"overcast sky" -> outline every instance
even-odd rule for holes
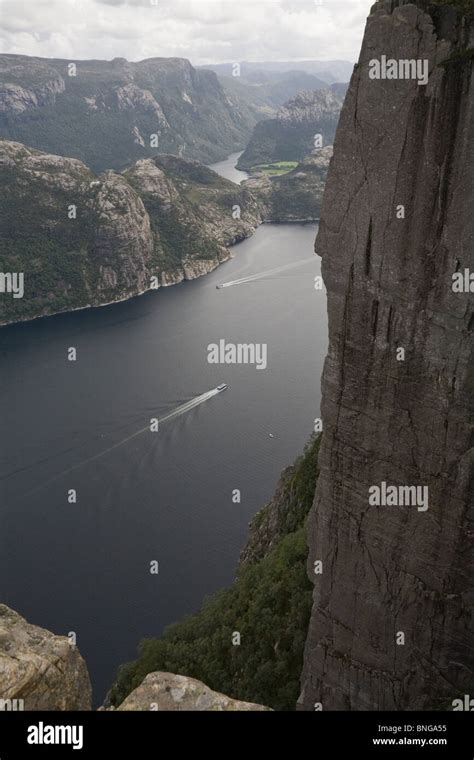
[[[357,60],[365,23],[372,0],[0,0],[0,52],[72,59],[124,57],[133,61],[156,56],[175,56],[188,58],[195,64],[223,62],[276,60],[335,59]]]

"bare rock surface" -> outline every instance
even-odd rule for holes
[[[199,680],[179,675],[162,672],[154,672],[147,675],[142,684],[133,691],[117,709],[121,711],[144,711],[148,710],[163,711],[267,711],[271,709],[257,704],[236,700],[212,690]]]
[[[316,250],[322,257],[323,275],[328,292],[329,346],[323,377],[323,441],[319,460],[320,474],[310,521],[308,573],[314,583],[314,602],[306,645],[300,706],[311,711],[317,703],[330,710],[450,710],[454,699],[472,692],[473,642],[472,530],[474,489],[473,406],[473,292],[453,292],[453,273],[474,270],[473,164],[474,146],[472,56],[472,26],[453,8],[395,0],[376,3],[369,17],[362,48],[341,115],[325,193]],[[384,56],[395,59],[428,61],[429,80],[424,86],[415,79],[370,79],[370,61]],[[419,509],[419,504],[369,504],[369,489],[384,482],[395,487],[427,487],[427,509]],[[313,569],[316,560],[323,561],[323,574],[315,576]]]
[[[67,637],[55,635],[47,630],[30,624],[17,613],[5,605],[0,605],[0,700],[23,700],[25,710],[91,710],[91,687],[87,667],[78,650]]]

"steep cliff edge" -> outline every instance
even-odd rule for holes
[[[452,700],[473,690],[472,568],[469,564],[474,483],[472,326],[474,297],[464,279],[464,293],[453,290],[453,274],[474,270],[473,164],[474,144],[472,58],[473,25],[454,8],[392,0],[375,4],[369,17],[360,58],[343,108],[327,182],[316,249],[322,257],[323,274],[328,293],[329,347],[322,382],[324,434],[319,460],[320,474],[309,525],[310,547],[307,570],[314,583],[313,607],[305,651],[300,707],[311,711],[319,702],[325,710],[381,710],[452,709]],[[383,59],[429,61],[429,80],[424,86],[415,79],[370,78],[371,61]],[[398,487],[394,498],[383,500],[383,483]],[[427,487],[408,498],[402,487]],[[313,566],[321,559],[323,574],[314,575]]]

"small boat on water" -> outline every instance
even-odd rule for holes
[[[274,435],[271,433],[268,434],[270,438],[274,438]]]
[[[221,383],[223,384],[218,385],[216,390],[220,392],[221,392],[227,389],[228,387],[229,386],[225,383]]]

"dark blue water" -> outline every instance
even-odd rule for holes
[[[101,309],[87,310],[0,329],[0,599],[36,624],[62,634],[73,631],[91,673],[96,702],[102,700],[119,664],[134,657],[141,637],[160,635],[164,626],[199,608],[205,596],[232,582],[250,518],[273,494],[280,471],[301,453],[320,408],[319,384],[326,347],[326,295],[313,289],[313,278],[319,271],[318,257],[306,265],[243,285],[217,290],[215,285],[312,256],[316,226],[263,225],[251,238],[232,249],[236,257],[207,277]],[[259,371],[248,365],[215,366],[207,363],[207,345],[222,338],[233,343],[268,343],[268,369]],[[94,461],[86,461],[147,425],[151,417],[162,415],[222,382],[230,388],[184,415],[163,423],[158,433],[145,432]],[[66,361],[68,347],[77,348],[77,362]],[[68,503],[67,489],[77,489],[77,504]],[[241,504],[232,503],[232,489],[241,489]],[[152,560],[159,561],[159,575],[148,572]]]

